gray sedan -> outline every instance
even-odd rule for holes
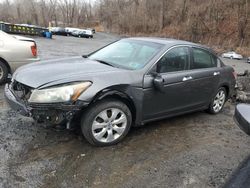
[[[10,105],[24,115],[29,116],[41,123],[66,125],[67,129],[80,124],[84,136],[92,145],[103,146],[115,144],[121,141],[127,134],[132,126],[139,126],[152,121],[201,110],[206,110],[213,115],[220,112],[228,98],[234,93],[235,81],[235,74],[233,68],[227,66],[217,57],[213,51],[203,46],[189,42],[170,39],[152,38],[128,38],[116,42],[88,55],[81,57],[67,58],[63,60],[52,60],[24,66],[13,75],[12,83],[6,85],[5,94]]]

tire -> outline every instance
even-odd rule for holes
[[[233,56],[231,56],[230,59],[233,59]]]
[[[130,129],[132,122],[132,116],[130,111],[128,107],[123,103],[116,100],[108,100],[103,100],[92,105],[83,115],[81,121],[81,126],[82,132],[87,141],[91,144],[95,146],[108,146],[116,144],[122,140],[126,136]],[[117,124],[114,124],[116,120]],[[113,113],[115,115],[112,117]]]
[[[211,114],[217,114],[221,112],[222,111],[225,104],[227,100],[227,92],[225,88],[224,87],[220,87],[222,88],[219,88],[212,100],[207,111]]]
[[[2,84],[6,82],[8,77],[8,72],[9,74],[7,66],[1,61],[0,62],[0,84]]]

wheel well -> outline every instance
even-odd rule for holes
[[[117,93],[113,92],[109,94],[98,95],[100,96],[95,97],[95,99],[90,103],[94,103],[101,100],[110,99],[115,99],[120,101],[126,104],[130,110],[132,115],[132,118],[133,122],[135,121],[136,117],[136,108],[133,101],[129,98],[126,94],[118,92]]]
[[[11,73],[11,69],[7,61],[4,59],[0,57],[0,61],[4,63],[6,66],[8,70],[8,73]]]
[[[222,85],[221,87],[225,88],[225,89],[227,93],[227,98],[229,94],[229,87],[226,85]]]

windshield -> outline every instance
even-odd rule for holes
[[[150,42],[141,41],[137,40],[125,39],[114,43],[90,55],[88,58],[92,60],[96,60],[101,62],[105,62],[115,67],[123,68],[128,69],[135,70],[143,68],[160,50],[163,46],[164,45],[156,43]]]

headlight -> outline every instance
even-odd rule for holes
[[[47,88],[49,89],[35,90],[33,91],[30,97],[29,102],[34,103],[56,103],[61,102],[76,101],[81,94],[89,87],[90,87],[92,83],[90,82],[85,82],[81,83],[76,83],[71,85],[67,85],[59,87]]]

